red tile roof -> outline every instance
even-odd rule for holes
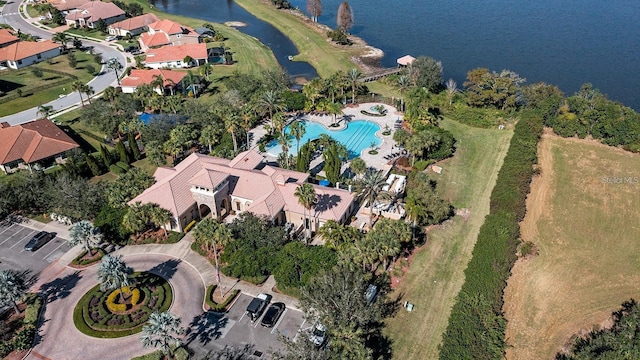
[[[125,15],[125,12],[113,3],[109,3],[95,0],[97,1],[90,1],[77,8],[77,10],[68,14],[65,18],[67,20],[73,20],[84,19],[88,22],[95,22],[101,19],[107,19],[118,16]]]
[[[199,43],[197,44],[190,44],[171,46],[164,46],[160,48],[147,51],[146,56],[146,63],[154,63],[175,61],[182,60],[188,55],[194,59],[208,59],[206,43]]]
[[[109,28],[120,29],[129,31],[142,28],[159,20],[157,16],[149,13],[134,17],[109,25]]]
[[[0,129],[0,164],[4,164],[21,159],[25,162],[29,163],[50,157],[74,148],[80,147],[77,143],[71,139],[68,135],[49,120],[45,119],[40,119],[28,123]]]
[[[7,29],[0,29],[0,47],[3,47],[15,42],[19,41],[19,38],[13,35],[13,33]]]
[[[179,83],[187,75],[185,72],[159,69],[144,70],[138,69],[132,69],[129,75],[121,80],[121,86],[137,87],[143,84],[149,84],[155,80],[155,76],[161,76],[164,80],[164,86],[168,86]]]
[[[194,32],[192,28],[185,26],[171,20],[165,19],[149,24],[149,28],[157,32],[159,31],[170,35],[179,34],[193,35],[198,36],[198,34]]]
[[[21,60],[53,49],[60,48],[60,44],[57,44],[50,40],[36,42],[20,41],[2,48],[0,48],[0,61],[5,61],[9,60],[14,61]]]
[[[140,37],[140,41],[148,48],[161,46],[170,44],[171,42],[167,34],[162,32],[158,32],[154,33],[143,33]]]
[[[89,1],[87,0],[63,0],[59,1],[52,1],[50,2],[54,7],[60,11],[65,11],[75,9],[87,3]]]

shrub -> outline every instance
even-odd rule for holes
[[[89,64],[85,66],[85,69],[89,74],[94,75],[97,73],[96,69],[93,65]]]
[[[120,175],[125,173],[126,171],[124,170],[120,167],[114,164],[112,165],[110,165],[109,170],[115,174]]]
[[[3,358],[14,350],[14,347],[13,342],[5,341],[7,342],[4,341],[0,342],[0,357],[4,357]]]
[[[120,161],[116,163],[116,165],[125,171],[125,172],[131,168],[131,166],[124,162]]]
[[[36,329],[34,324],[29,324],[24,326],[21,330],[16,333],[13,343],[16,350],[25,350],[30,349],[33,343],[36,333]]]
[[[96,250],[99,255],[91,259],[83,259],[83,258],[87,253],[86,249],[70,263],[73,265],[80,266],[86,266],[95,263],[99,262],[105,254],[104,250],[100,248],[96,249]]]
[[[183,232],[186,233],[187,233],[194,227],[197,222],[198,221],[194,220],[192,221],[185,227]]]
[[[26,299],[27,306],[25,311],[24,324],[36,324],[39,318],[40,310],[42,309],[43,303],[42,298],[35,294],[29,294]]]
[[[217,303],[213,301],[214,290],[215,291],[217,287],[216,285],[209,285],[209,287],[207,288],[205,301],[210,310],[217,312],[226,312],[229,304],[237,297],[241,290],[235,289],[233,290],[222,303]]]
[[[108,309],[113,313],[119,313],[123,312],[127,310],[126,305],[127,304],[119,304],[115,302],[118,297],[120,297],[121,292],[122,292],[123,296],[126,292],[124,288],[120,289],[117,289],[112,291],[107,298],[106,303]]]

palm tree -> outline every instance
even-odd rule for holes
[[[414,194],[410,192],[407,197],[405,201],[405,208],[407,216],[412,222],[412,238],[415,238],[415,234],[418,222],[422,219],[428,218],[428,212],[427,207],[423,204],[418,197]]]
[[[251,130],[254,118],[254,112],[252,106],[244,106],[241,111],[241,125],[246,135],[246,150],[250,149],[250,130]]]
[[[334,220],[330,220],[317,230],[317,234],[325,240],[325,246],[342,253],[348,248],[353,246],[354,242],[362,236],[362,233],[355,227],[347,225],[343,225]]]
[[[92,223],[86,220],[82,220],[72,225],[70,231],[70,238],[68,242],[70,246],[74,246],[80,244],[82,245],[90,256],[94,256],[92,250],[100,245],[103,239],[103,235],[98,228],[94,227]]]
[[[185,329],[181,327],[181,320],[175,315],[167,311],[168,312],[155,312],[151,314],[147,323],[142,330],[142,334],[140,338],[142,343],[145,348],[149,347],[160,348],[163,353],[173,360],[173,351],[172,347],[180,345],[180,340],[179,336],[185,334]]]
[[[53,111],[53,106],[49,105],[40,105],[38,108],[37,115],[40,116],[45,119],[49,119],[49,118]]]
[[[294,121],[289,127],[289,131],[290,135],[294,137],[296,139],[297,143],[297,156],[301,155],[300,154],[300,142],[301,138],[305,135],[306,131],[306,126],[304,122],[300,121]]]
[[[95,94],[95,91],[93,87],[87,84],[85,84],[83,88],[83,92],[87,95],[87,98],[89,102],[90,105],[91,103],[91,96]]]
[[[280,145],[282,149],[282,153],[284,153],[285,158],[288,162],[288,153],[291,143],[291,135],[283,132],[284,133],[279,133],[279,135],[277,139],[278,145]]]
[[[179,110],[182,103],[182,98],[178,97],[180,96],[170,95],[172,96],[165,97],[164,100],[164,105],[166,109],[175,114],[177,114],[178,109]]]
[[[401,106],[403,112],[404,110],[404,95],[407,90],[411,87],[411,81],[408,75],[402,75],[398,77],[397,82],[397,87],[400,92],[401,96]]]
[[[238,153],[238,145],[236,136],[236,132],[239,126],[239,117],[236,112],[231,112],[224,117],[224,121],[226,130],[232,135],[232,139],[234,148],[234,153]]]
[[[82,82],[78,80],[75,80],[71,85],[71,87],[73,91],[77,91],[80,97],[81,101],[81,105],[83,108],[84,104],[84,100],[82,96],[83,91],[84,93],[85,88],[85,84]]]
[[[447,97],[449,101],[449,106],[453,105],[452,104],[453,99],[455,96],[459,91],[457,88],[457,84],[454,80],[450,78],[445,84],[446,86],[446,91]]]
[[[274,127],[273,118],[273,113],[279,111],[284,111],[284,105],[283,105],[278,92],[271,90],[266,90],[262,95],[256,104],[258,109],[268,114],[271,122],[271,127],[273,131]]]
[[[220,283],[219,266],[217,249],[218,245],[223,247],[230,243],[233,239],[230,229],[223,223],[218,222],[217,220],[210,217],[208,217],[200,221],[193,231],[193,238],[199,243],[204,243],[210,255],[212,247],[216,266],[218,284]]]
[[[375,169],[370,169],[365,172],[363,177],[357,185],[359,196],[364,199],[367,199],[369,207],[371,209],[369,217],[369,228],[371,228],[373,215],[374,203],[381,194],[383,192],[382,188],[386,185],[385,179],[382,171],[374,170]]]
[[[151,222],[157,226],[163,228],[165,238],[169,237],[168,236],[166,226],[166,224],[171,222],[173,219],[173,215],[170,211],[159,206],[153,203],[154,206],[149,210],[149,214]]]
[[[213,73],[213,68],[211,64],[207,62],[200,67],[200,74],[203,76],[208,80],[210,75]]]
[[[355,103],[355,93],[358,82],[359,79],[362,74],[358,69],[354,68],[353,68],[349,70],[347,74],[347,78],[351,86],[352,92],[352,103]]]
[[[105,99],[111,102],[115,101],[118,95],[118,89],[114,88],[116,87],[108,86],[104,91],[103,96]]]
[[[199,141],[203,144],[208,144],[209,153],[213,152],[212,151],[212,145],[219,143],[220,134],[217,127],[214,125],[206,125],[201,131]]]
[[[298,203],[303,206],[304,227],[306,232],[307,239],[311,237],[310,221],[308,221],[306,213],[307,210],[311,210],[314,205],[316,204],[317,200],[315,189],[310,183],[305,183],[298,186],[293,194],[298,198]]]
[[[131,268],[127,267],[124,261],[122,261],[122,255],[114,256],[109,254],[104,256],[98,268],[98,279],[101,285],[101,291],[110,291],[119,289],[121,300],[124,301],[122,290],[122,288],[131,285],[131,280],[130,276],[133,271]]]
[[[16,314],[20,313],[17,303],[21,301],[28,288],[24,273],[19,273],[13,270],[0,270],[0,306],[9,305],[9,304],[13,306]]]
[[[148,84],[144,84],[142,85],[141,85],[136,88],[134,96],[141,100],[146,108],[150,108],[151,104],[151,98],[155,96],[157,94],[152,86]]]
[[[153,75],[153,79],[149,84],[155,91],[156,89],[160,90],[161,94],[164,95],[164,88],[165,90],[164,84],[165,80],[164,80],[163,76],[158,74],[159,75]]]
[[[121,63],[115,58],[112,58],[108,60],[106,64],[108,69],[113,70],[116,76],[116,79],[119,86],[120,84],[120,79],[118,71],[122,69],[123,67]]]
[[[322,98],[322,90],[324,87],[320,78],[315,78],[305,84],[302,91],[305,96],[312,101],[312,107],[315,107],[316,103],[316,100]]]
[[[336,121],[336,116],[340,114],[342,114],[342,105],[338,103],[332,102],[326,104],[325,108],[333,117],[333,122],[335,125]]]
[[[359,176],[363,175],[366,171],[367,169],[367,165],[365,161],[361,158],[360,157],[353,159],[350,163],[350,168],[353,173]]]
[[[55,33],[52,39],[55,42],[59,42],[61,45],[63,54],[67,49],[67,43],[69,39],[66,33],[62,32],[57,32],[59,33]]]

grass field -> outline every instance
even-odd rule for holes
[[[464,272],[476,241],[479,229],[489,211],[489,197],[494,186],[498,172],[508,149],[512,131],[474,128],[449,120],[443,120],[442,127],[452,132],[457,140],[457,150],[454,158],[444,161],[441,165],[444,169],[442,175],[431,173],[438,184],[442,194],[452,201],[456,209],[470,209],[470,215],[468,219],[457,216],[452,221],[430,232],[428,243],[414,255],[408,272],[392,296],[394,299],[401,296],[401,302],[408,301],[416,306],[411,313],[401,309],[395,317],[387,321],[387,333],[393,340],[394,359],[437,359],[441,336],[447,327],[449,314],[455,298],[464,281]]]
[[[307,61],[313,66],[321,77],[327,77],[339,70],[347,71],[357,66],[350,60],[352,56],[359,55],[364,49],[355,46],[349,47],[338,47],[329,42],[325,33],[319,29],[307,19],[308,23],[301,18],[287,11],[278,10],[267,1],[261,0],[237,0],[236,3],[258,18],[271,24],[279,30],[291,40],[299,50],[300,54],[296,56],[295,60]]]
[[[583,330],[589,331],[595,326],[606,325],[612,311],[617,310],[623,301],[640,296],[640,230],[637,211],[640,207],[640,156],[587,140],[566,139],[546,134],[539,146],[541,173],[532,183],[532,190],[527,202],[527,215],[521,226],[523,240],[533,241],[540,255],[519,260],[514,267],[505,294],[505,312],[507,319],[508,359],[549,359],[565,345],[571,336]],[[631,182],[625,182],[625,178],[630,178]]]
[[[0,116],[4,116],[16,113],[30,108],[39,106],[55,99],[62,94],[68,94],[72,92],[71,88],[71,84],[74,80],[70,77],[66,77],[68,82],[43,90],[38,91],[31,95],[26,95],[7,102],[0,105]],[[89,74],[85,69],[87,65],[92,65],[97,71],[103,66],[94,62],[92,55],[81,52],[76,50],[77,67],[74,69],[69,66],[66,56],[62,55],[52,59],[51,63],[45,61],[40,63],[35,66],[45,70],[48,69],[60,71],[77,76],[81,82],[86,83],[93,79],[93,75]],[[48,83],[58,81],[65,77],[62,75],[45,72],[42,78],[35,77],[31,70],[34,65],[17,70],[6,70],[2,72],[2,80],[8,82],[19,84],[22,91],[26,93],[28,89],[46,85]],[[11,94],[17,91],[17,88],[6,93]]]

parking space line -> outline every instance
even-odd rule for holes
[[[292,341],[295,342],[296,342],[299,335],[302,331],[306,330],[307,329],[303,329],[303,327],[307,320],[306,316],[303,320],[302,325],[301,323],[300,327],[296,333]]]
[[[45,259],[46,259],[61,247],[66,244],[63,241],[61,244],[48,254],[47,255],[42,258]],[[34,254],[31,256],[35,255],[35,251]]]
[[[3,244],[15,236],[23,230],[27,228],[22,228],[18,230],[14,233],[8,236],[6,240],[1,243],[0,244],[1,245]]]
[[[5,230],[0,231],[0,235],[2,234],[17,224],[14,223],[12,224],[4,229]]]
[[[11,246],[9,247],[12,248],[17,245],[24,240],[32,236],[33,236],[34,233],[36,233],[36,231],[32,231],[34,230],[30,231],[28,235],[24,237]]]
[[[238,322],[242,321],[242,320],[245,316],[247,314],[246,310],[241,317],[238,321]]]
[[[271,335],[272,334],[277,330],[277,328],[282,321],[286,314],[288,310],[286,307],[285,308],[284,312],[283,312],[271,331]]]

